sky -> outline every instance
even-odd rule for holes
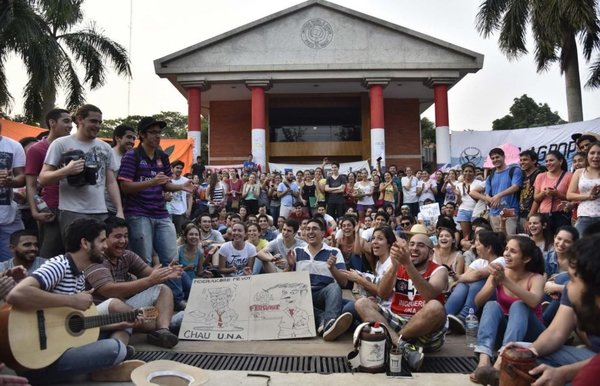
[[[86,22],[93,21],[111,38],[129,49],[133,76],[129,80],[109,73],[104,88],[87,93],[87,101],[100,107],[105,120],[134,115],[150,115],[163,111],[177,111],[187,115],[187,100],[165,79],[159,78],[154,71],[153,60],[302,2],[297,0],[227,0],[209,1],[187,0],[85,0],[84,15]],[[474,74],[469,74],[449,91],[449,118],[451,130],[491,130],[493,120],[508,114],[514,98],[526,94],[539,103],[546,103],[566,121],[567,116],[564,80],[557,65],[551,66],[547,72],[537,75],[533,55],[529,54],[511,62],[499,50],[495,36],[485,39],[475,30],[475,19],[480,1],[415,0],[335,0],[334,3],[440,39],[485,55],[483,69]],[[6,68],[9,86],[15,100],[9,115],[21,114],[21,94],[27,78],[21,62],[18,58],[11,58]],[[584,120],[600,117],[600,90],[582,89]],[[580,55],[580,72],[583,86],[589,74],[589,68]],[[422,115],[434,121],[435,116],[432,106]],[[59,95],[57,103],[64,103],[64,95]],[[533,48],[530,37],[528,47]]]

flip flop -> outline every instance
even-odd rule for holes
[[[472,382],[484,385],[488,385],[497,386],[499,385],[499,370],[493,367],[494,366],[486,366],[478,367],[469,377]]]

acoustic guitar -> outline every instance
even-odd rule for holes
[[[14,369],[38,369],[47,367],[54,362],[67,350],[73,347],[79,347],[97,341],[99,336],[100,327],[125,321],[133,322],[140,314],[146,320],[155,319],[158,315],[158,310],[154,307],[141,308],[129,312],[98,315],[94,304],[86,312],[67,307],[58,307],[29,311],[16,309],[6,303],[0,309],[0,361]]]

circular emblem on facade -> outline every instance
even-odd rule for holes
[[[482,154],[480,149],[475,147],[468,147],[464,148],[460,155],[460,162],[463,163],[471,162],[472,163],[479,166],[483,160]]]
[[[333,38],[333,29],[329,22],[319,18],[308,20],[302,27],[301,36],[303,43],[312,49],[320,49],[329,45]]]

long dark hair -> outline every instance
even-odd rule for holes
[[[523,259],[530,258],[530,259],[525,265],[525,270],[529,272],[537,273],[541,275],[545,273],[545,264],[542,252],[531,238],[524,236],[517,235],[515,236],[511,236],[508,240],[514,240],[518,242],[519,246]]]
[[[552,150],[547,152],[546,156],[551,155],[558,159],[561,163],[561,170],[566,171],[568,167],[567,162],[563,154],[560,152],[556,150]]]
[[[491,247],[492,253],[497,257],[502,256],[504,249],[505,243],[500,234],[496,232],[490,231],[480,231],[476,233],[476,237],[478,237],[479,242],[485,247]]]
[[[534,213],[527,218],[538,217],[542,226],[542,233],[544,241],[544,251],[548,251],[553,245],[554,236],[552,233],[552,228],[549,223],[547,218],[544,214],[540,213]]]

